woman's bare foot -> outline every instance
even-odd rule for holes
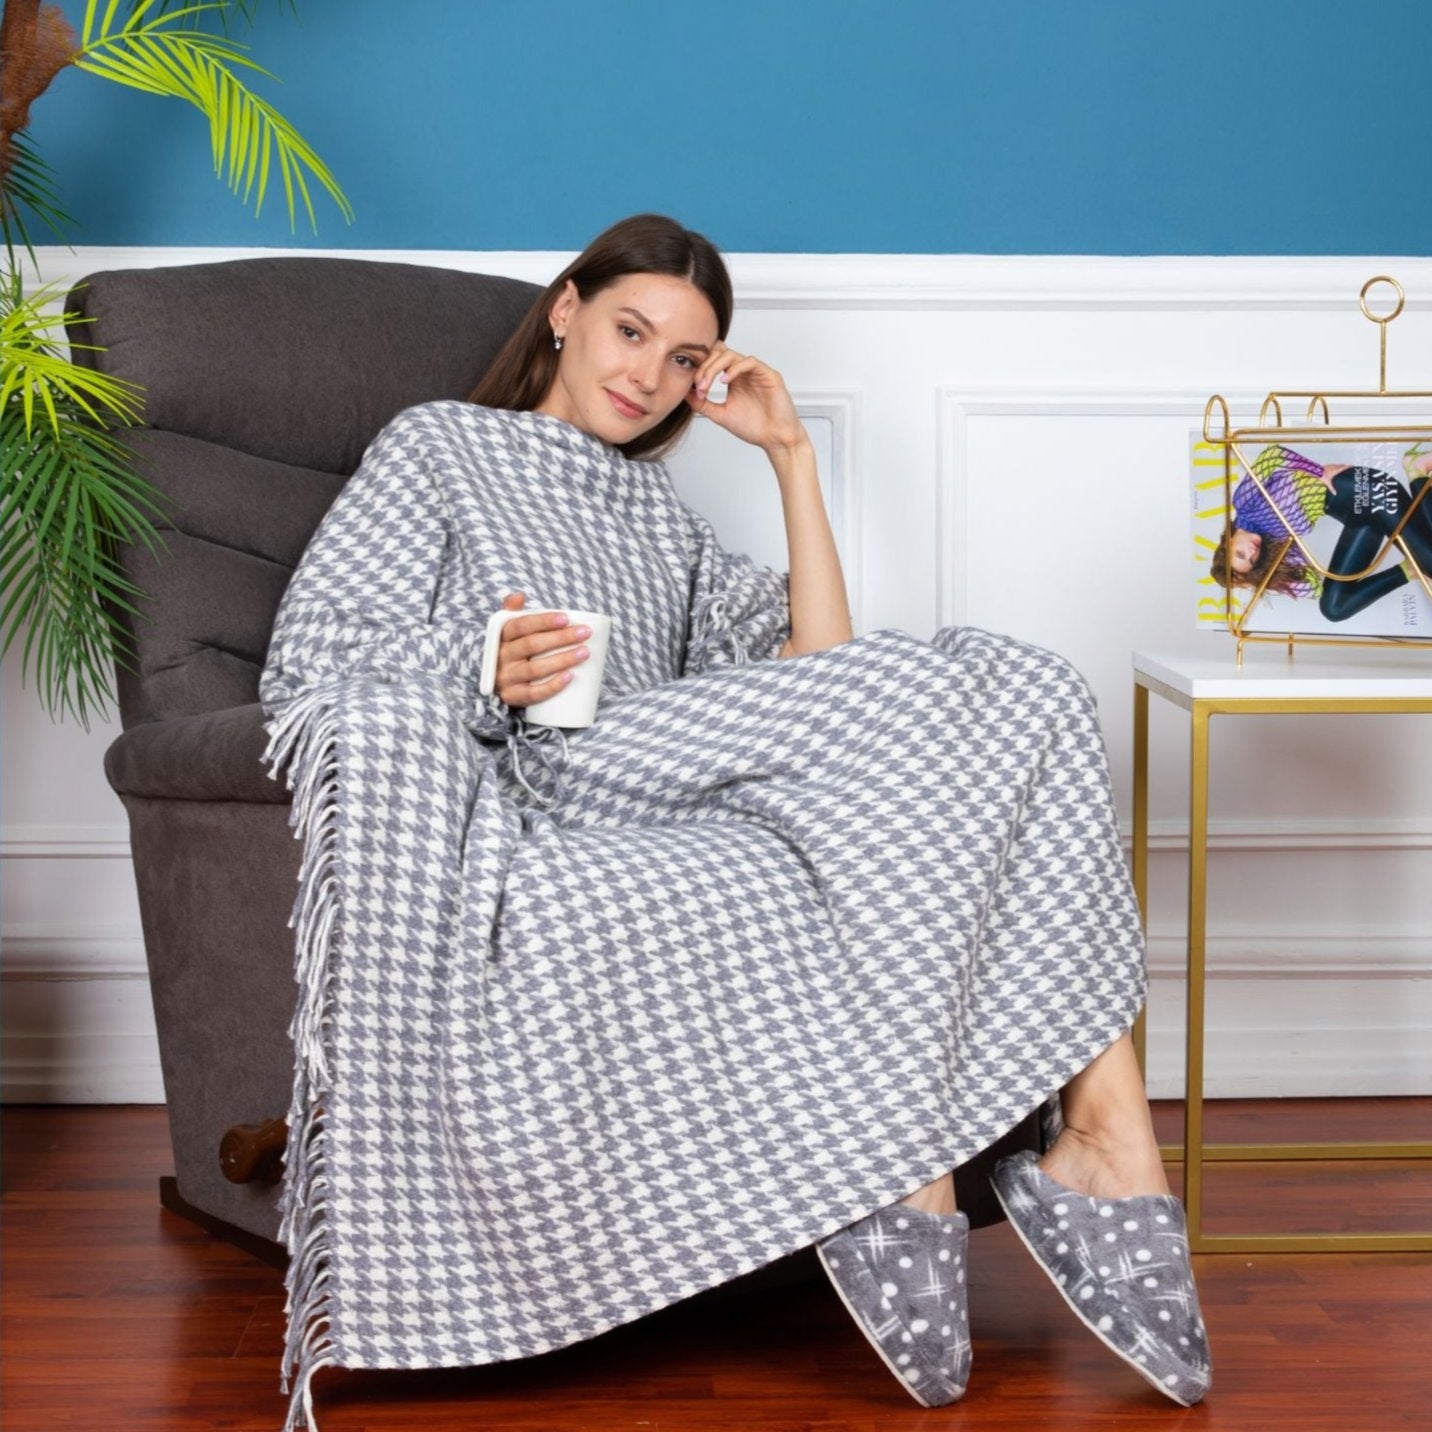
[[[942,1214],[952,1214],[957,1211],[952,1173],[948,1172],[932,1182],[921,1187],[899,1201],[922,1212]]]
[[[1096,1197],[1117,1198],[1171,1192],[1157,1147],[1151,1140],[1111,1144],[1103,1143],[1066,1125],[1053,1145],[1039,1161],[1039,1166],[1048,1176],[1067,1188]]]
[[[1130,1035],[1127,1031],[1066,1084],[1062,1093],[1063,1131],[1038,1164],[1049,1177],[1075,1191],[1107,1198],[1169,1193],[1140,1070]]]

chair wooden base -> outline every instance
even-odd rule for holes
[[[186,1201],[178,1192],[177,1179],[173,1174],[159,1177],[159,1190],[160,1202],[163,1207],[195,1224],[216,1237],[233,1245],[281,1271],[286,1270],[289,1260],[287,1250],[279,1243],[248,1231],[197,1208]]]

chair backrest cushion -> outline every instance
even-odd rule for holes
[[[418,402],[466,396],[542,289],[520,280],[416,265],[329,257],[286,256],[95,273],[72,289],[68,307],[86,321],[70,325],[72,343],[100,345],[101,351],[73,348],[76,360],[143,385],[146,427],[128,435],[139,469],[166,497],[165,550],[156,557],[137,546],[125,550],[126,571],[146,593],[140,620],[123,617],[137,647],[138,671],[116,673],[123,726],[253,702],[279,599],[312,533],[372,438],[397,412]]]

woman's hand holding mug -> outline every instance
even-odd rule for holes
[[[501,627],[496,673],[496,692],[509,706],[526,707],[558,692],[573,678],[569,669],[589,659],[590,651],[580,643],[592,634],[589,626],[570,626],[565,612],[545,611],[510,619]],[[505,595],[501,604],[505,610],[519,611],[525,603],[525,593],[517,592]]]
[[[479,685],[483,695],[495,691],[508,706],[523,708],[530,724],[582,728],[595,722],[611,628],[611,617],[605,613],[552,609],[523,612],[525,594],[513,591],[502,598],[502,606],[488,620]]]

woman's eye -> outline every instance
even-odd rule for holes
[[[679,362],[689,370],[694,370],[700,365],[691,355],[685,354],[677,355]],[[641,336],[639,331],[628,325],[618,324],[619,331],[624,335]]]

